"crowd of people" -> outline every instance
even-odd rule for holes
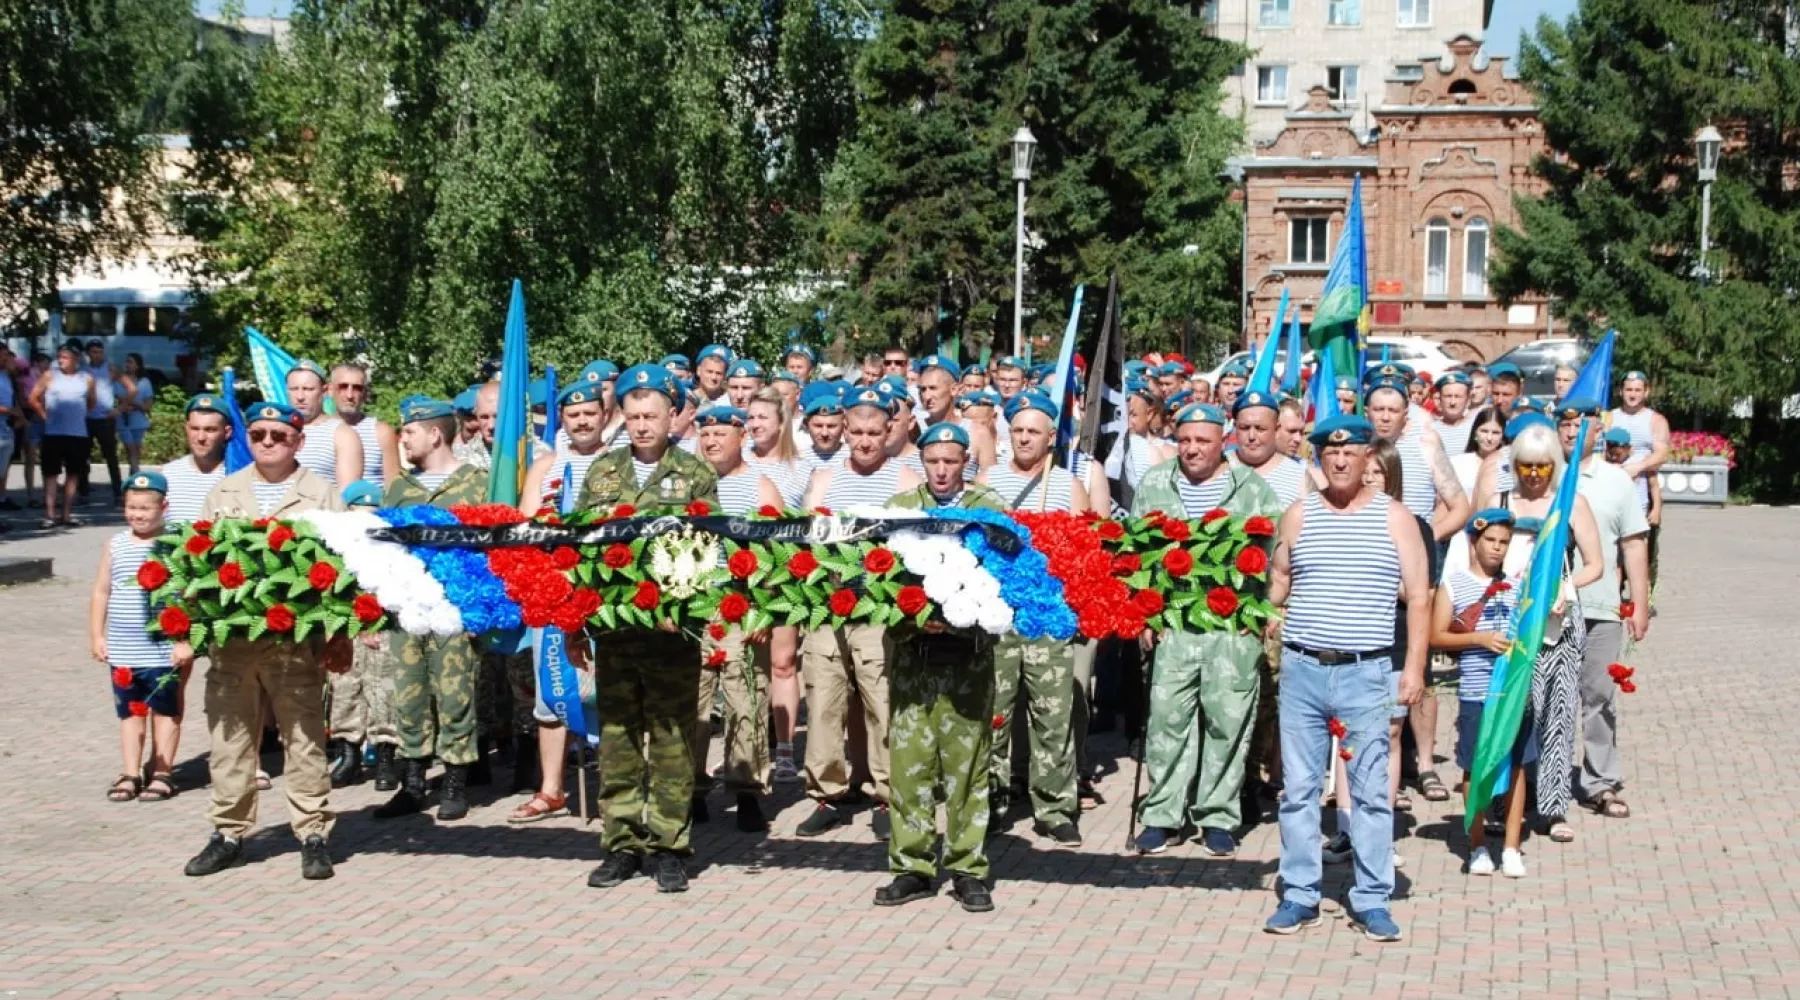
[[[144,439],[149,427],[156,389],[139,353],[128,353],[122,366],[109,362],[104,341],[93,339],[87,341],[71,340],[59,347],[55,357],[36,351],[27,360],[0,343],[0,510],[14,511],[43,507],[39,528],[52,531],[82,524],[74,509],[98,500],[90,495],[90,466],[96,452],[106,465],[111,487],[110,503],[115,507],[123,507],[123,479],[140,471]],[[17,456],[24,474],[25,502],[21,505],[9,496],[4,476]],[[43,476],[43,494],[38,494],[37,475]]]
[[[1395,810],[1452,797],[1437,768],[1438,693],[1456,693],[1455,761],[1465,781],[1495,658],[1505,649],[1524,568],[1562,476],[1580,476],[1570,555],[1514,757],[1529,773],[1470,834],[1469,874],[1525,875],[1521,838],[1528,814],[1549,841],[1569,842],[1574,804],[1626,818],[1613,664],[1649,627],[1656,468],[1669,456],[1668,424],[1648,406],[1648,380],[1628,372],[1610,414],[1591,398],[1530,399],[1515,368],[1470,366],[1431,377],[1388,363],[1333,383],[1337,412],[1316,413],[1272,388],[1271,373],[1228,366],[1213,386],[1179,356],[1128,361],[1120,434],[1105,454],[1055,455],[1061,405],[1045,390],[1053,372],[1009,355],[984,366],[892,347],[838,370],[798,343],[768,367],[719,345],[626,368],[598,359],[538,408],[559,426],[535,444],[520,506],[526,514],[710,504],[726,513],[873,506],[1150,514],[1197,520],[1215,510],[1274,524],[1269,590],[1280,616],[1265,636],[1170,629],[1129,641],[995,639],[945,626],[659,629],[567,637],[566,651],[597,714],[603,859],[588,884],[608,889],[644,873],[665,893],[685,890],[693,824],[710,822],[715,790],[731,797],[736,828],[761,835],[774,785],[800,785],[812,805],[794,835],[813,838],[865,815],[870,836],[887,842],[893,881],[874,895],[878,906],[932,897],[941,874],[967,910],[994,907],[987,841],[1029,811],[1034,835],[1051,849],[1081,846],[1081,812],[1099,802],[1087,737],[1128,715],[1149,785],[1136,807],[1135,850],[1157,855],[1191,838],[1206,857],[1232,857],[1241,831],[1274,802],[1280,822],[1282,900],[1265,929],[1287,934],[1318,921],[1323,864],[1355,861],[1349,913],[1370,938],[1394,941]],[[203,699],[211,741],[211,839],[185,870],[200,877],[240,864],[267,776],[257,769],[258,746],[270,726],[287,759],[283,783],[307,878],[331,877],[329,790],[368,780],[393,796],[372,812],[381,821],[434,809],[440,822],[467,815],[470,786],[492,782],[491,763],[510,760],[515,824],[536,823],[571,808],[564,774],[573,735],[537,684],[536,637],[414,636],[398,632],[307,643],[235,638],[211,650]],[[368,414],[369,374],[361,365],[300,362],[287,377],[288,404],[256,403],[246,413],[252,466],[225,474],[226,401],[202,391],[185,408],[186,456],[122,480],[126,528],[106,543],[93,593],[92,655],[111,668],[124,762],[109,799],[167,800],[193,648],[149,639],[138,571],[166,524],[405,504],[455,505],[485,500],[501,394],[492,381],[447,400],[408,397],[394,427]],[[53,431],[63,412],[97,407],[95,383],[67,353],[32,393]],[[713,736],[723,737],[723,765],[706,768]]]

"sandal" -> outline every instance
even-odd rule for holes
[[[1587,807],[1597,814],[1608,818],[1621,819],[1630,817],[1631,811],[1629,805],[1614,791],[1606,791],[1596,798],[1586,802]]]
[[[59,527],[59,521],[47,517],[40,519],[38,526],[40,530],[50,531]]]
[[[272,789],[272,779],[265,770],[257,769],[255,781],[258,791],[267,791]]]
[[[1450,793],[1435,770],[1422,772],[1417,781],[1418,787],[1424,799],[1433,802],[1447,801],[1450,797]]]
[[[59,524],[64,527],[72,528],[85,526],[86,522],[76,516],[66,516],[60,520]]]
[[[1413,804],[1409,793],[1402,789],[1396,794],[1393,806],[1393,810],[1411,812]]]
[[[566,807],[567,793],[552,799],[540,793],[535,794],[525,803],[516,808],[507,818],[508,823],[518,825],[535,823],[551,817]]]
[[[138,796],[139,801],[158,802],[165,801],[173,797],[177,793],[172,781],[172,773],[159,773],[152,775],[149,781]]]
[[[130,774],[120,774],[115,780],[106,793],[107,801],[118,803],[133,801],[139,797],[142,787],[142,781],[138,776]]]
[[[1571,825],[1564,820],[1559,819],[1549,823],[1547,828],[1546,835],[1552,842],[1565,844],[1572,842],[1575,838],[1575,832]]]

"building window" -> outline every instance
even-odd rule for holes
[[[1290,231],[1289,264],[1324,265],[1329,262],[1328,231],[1328,219],[1321,216],[1301,216],[1289,218]]]
[[[1441,218],[1434,218],[1426,225],[1426,256],[1424,294],[1428,296],[1448,296],[1448,277],[1450,232],[1448,222]]]
[[[1219,0],[1201,0],[1198,10],[1198,17],[1203,24],[1209,27],[1217,27],[1219,20]]]
[[[1359,67],[1353,65],[1327,67],[1327,88],[1334,103],[1341,105],[1352,105],[1359,99]]]
[[[1362,0],[1328,0],[1327,9],[1327,23],[1331,26],[1359,26],[1361,22],[1360,4]]]
[[[1397,0],[1397,24],[1402,27],[1426,27],[1431,25],[1431,0]]]
[[[1291,26],[1292,8],[1292,0],[1259,0],[1259,26],[1266,28],[1281,28]]]
[[[1487,294],[1486,274],[1488,262],[1490,227],[1485,220],[1477,218],[1470,221],[1465,230],[1465,256],[1462,295],[1469,298],[1485,298]]]
[[[1287,98],[1287,67],[1283,65],[1265,66],[1257,66],[1257,92],[1256,101],[1260,104],[1283,104]]]

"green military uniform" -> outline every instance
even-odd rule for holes
[[[936,813],[940,793],[946,809],[946,826],[941,863],[942,869],[985,881],[991,871],[985,848],[990,809],[989,788],[994,677],[992,638],[978,631],[928,634],[905,622],[890,629],[896,655],[890,674],[890,807],[893,823],[889,846],[890,869],[895,875],[912,874],[931,880],[938,872]],[[894,497],[888,506],[910,509],[933,509],[942,506],[1005,510],[1003,499],[986,485],[972,484],[951,504],[941,504],[924,484]]]
[[[1262,643],[1258,636],[1220,632],[1196,633],[1178,629],[1164,631],[1155,650],[1145,749],[1150,788],[1139,813],[1144,825],[1179,830],[1187,820],[1197,826],[1233,830],[1241,824],[1240,794],[1250,733],[1259,693]],[[1138,517],[1154,510],[1193,521],[1207,512],[1186,510],[1177,487],[1179,460],[1170,460],[1148,471],[1137,490],[1131,512]],[[1230,480],[1220,507],[1235,516],[1278,516],[1282,511],[1274,491],[1254,471],[1235,465],[1225,467]]]
[[[446,636],[396,635],[398,671],[394,687],[394,709],[400,734],[400,757],[423,760],[434,753],[447,765],[468,765],[477,761],[475,692],[478,658],[469,635]],[[413,472],[406,472],[387,487],[383,501],[386,506],[429,504],[441,508],[487,501],[488,472],[466,464],[459,466],[435,489],[426,486]],[[435,716],[435,749],[429,721]]]
[[[699,643],[684,633],[632,629],[611,634],[595,650],[596,705],[600,721],[600,796],[604,817],[603,847],[610,853],[667,852],[690,855],[691,803],[695,775],[690,742],[697,713],[700,661]],[[611,451],[594,461],[581,487],[578,509],[630,504],[640,510],[683,507],[695,500],[706,500],[717,509],[717,475],[711,466],[671,443],[643,485],[637,482],[629,446]]]

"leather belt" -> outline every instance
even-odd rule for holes
[[[1349,651],[1311,648],[1294,643],[1283,643],[1284,648],[1318,660],[1322,665],[1333,666],[1380,658],[1390,658],[1392,654],[1392,646],[1362,651]]]

